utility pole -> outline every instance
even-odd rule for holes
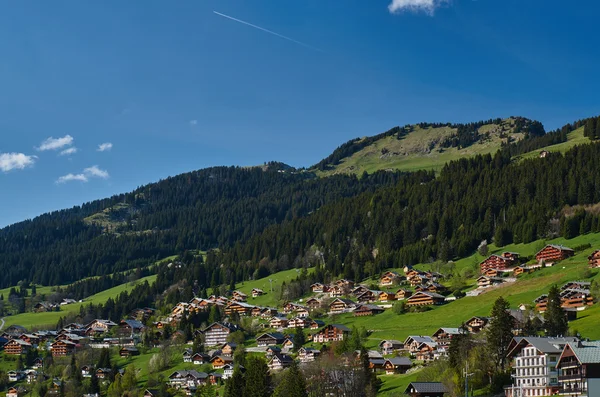
[[[469,373],[469,364],[467,360],[466,365],[466,367],[463,373],[465,378],[465,397],[468,397],[468,378],[473,375],[475,374],[473,373]]]

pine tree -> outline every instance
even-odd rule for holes
[[[544,314],[544,324],[547,336],[566,336],[568,329],[568,321],[565,313],[561,306],[560,289],[554,284],[550,289],[548,295],[548,301],[545,313]]]
[[[246,385],[244,392],[244,397],[269,397],[271,393],[271,381],[267,364],[263,358],[254,356],[251,356],[246,359],[247,364],[245,377]]]
[[[487,331],[487,345],[489,353],[497,369],[504,373],[506,361],[506,355],[509,344],[514,336],[512,330],[514,327],[514,319],[509,312],[509,304],[501,295],[495,302],[491,312],[490,321]]]
[[[294,347],[294,351],[298,351],[306,342],[306,338],[302,328],[300,327],[296,327],[294,336],[293,341]]]
[[[227,380],[225,384],[224,397],[243,397],[245,396],[244,392],[246,383],[245,378],[242,373],[239,367],[236,364],[233,374],[231,378]]]
[[[273,397],[308,397],[305,378],[295,362],[285,372],[281,381],[274,391]]]

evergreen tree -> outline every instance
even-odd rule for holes
[[[547,336],[566,336],[568,329],[568,322],[565,311],[561,308],[560,289],[554,284],[550,289],[548,295],[548,301],[545,313],[544,314],[544,324]]]
[[[305,378],[295,362],[285,372],[281,381],[274,391],[273,397],[308,397]]]
[[[243,397],[269,397],[271,393],[271,381],[268,367],[266,361],[261,357],[251,356],[246,359],[247,364],[245,377],[246,385],[244,389]]]
[[[219,310],[216,305],[212,305],[210,309],[208,320],[209,324],[213,324],[212,323],[221,321],[221,315]]]
[[[296,327],[294,336],[293,340],[294,346],[294,351],[298,351],[306,342],[306,338],[302,328],[300,327]]]
[[[100,392],[100,388],[99,379],[98,379],[95,371],[92,371],[92,374],[90,380],[89,393],[92,394],[98,393]]]
[[[370,362],[367,349],[363,345],[360,349],[360,354],[361,368],[363,373],[364,381],[364,390],[365,396],[371,397],[375,397],[377,393],[381,386],[381,381],[370,367]]]
[[[509,308],[509,304],[501,295],[495,302],[491,312],[490,320],[486,336],[488,350],[491,357],[497,370],[504,372],[506,361],[506,355],[509,344],[514,336],[512,330],[514,327],[514,318],[510,315]]]
[[[236,347],[233,357],[234,358],[234,362],[236,365],[240,365],[245,367],[246,363],[246,359],[247,353],[246,355],[246,350],[243,344],[241,344]]]
[[[246,380],[242,373],[240,368],[236,364],[233,374],[231,378],[227,380],[225,384],[224,397],[245,397],[244,391],[245,391]]]

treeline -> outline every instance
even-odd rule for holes
[[[584,130],[584,136],[594,140],[600,138],[600,117],[596,117],[594,118],[590,118],[586,120]]]
[[[0,271],[4,274],[0,281],[0,288],[14,285],[23,280],[45,285],[58,285],[76,281],[84,278],[144,267],[164,257],[183,252],[188,248],[203,249],[229,246],[262,231],[265,227],[307,215],[324,205],[387,185],[393,185],[401,176],[397,173],[381,172],[361,178],[340,175],[330,178],[318,179],[305,172],[283,172],[275,163],[262,168],[217,167],[184,174],[142,187],[130,193],[41,216],[0,230]],[[122,203],[131,206],[130,217],[115,233],[106,233],[102,226],[84,223],[84,217]]]
[[[600,190],[596,188],[600,183],[600,144],[577,146],[565,154],[554,153],[543,159],[534,159],[513,163],[508,153],[501,151],[492,156],[486,155],[452,162],[445,166],[437,179],[425,172],[418,172],[402,177],[394,187],[386,187],[327,205],[310,216],[270,227],[247,241],[236,244],[232,249],[214,254],[220,258],[214,262],[229,264],[232,273],[249,276],[260,267],[280,269],[290,267],[316,249],[321,253],[315,262],[323,261],[326,272],[357,280],[378,275],[383,269],[439,259],[445,261],[472,253],[483,239],[494,239],[499,246],[511,243],[527,243],[535,240],[560,235],[561,229],[557,213],[566,205],[591,204],[600,202]],[[600,231],[598,215],[584,214],[584,228],[576,231]]]

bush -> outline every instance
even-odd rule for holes
[[[394,314],[400,315],[405,313],[408,311],[408,307],[406,302],[404,301],[397,301],[393,306],[392,311],[393,309]]]

